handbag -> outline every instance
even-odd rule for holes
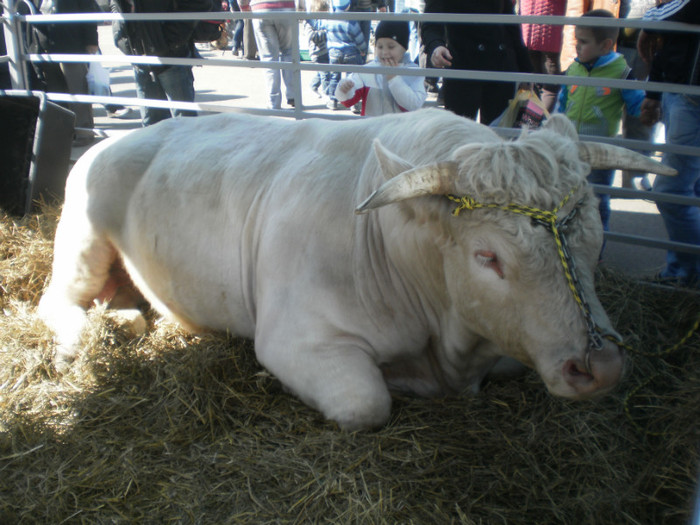
[[[99,62],[91,62],[86,76],[88,84],[88,91],[90,95],[99,96],[111,96],[109,71]]]
[[[514,98],[510,100],[508,106],[500,116],[490,124],[491,127],[522,128],[534,129],[539,128],[542,124],[550,115],[544,104],[536,93],[532,90],[524,89],[520,89]]]

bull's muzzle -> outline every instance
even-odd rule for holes
[[[574,390],[576,398],[585,398],[606,393],[617,385],[623,373],[624,367],[624,353],[620,346],[609,340],[604,339],[602,349],[589,351],[585,359],[574,358],[567,360],[563,366],[562,373],[565,381]]]

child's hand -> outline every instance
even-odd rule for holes
[[[340,82],[338,89],[344,94],[346,94],[354,87],[354,83],[353,81],[348,79],[345,79]]]
[[[380,59],[380,63],[382,66],[389,67],[397,67],[400,65],[393,57],[389,56],[381,58]],[[385,76],[387,80],[390,80],[396,76],[397,75],[390,74],[386,74]]]

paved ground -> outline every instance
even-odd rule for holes
[[[196,94],[196,102],[243,108],[266,108],[264,69],[207,66],[194,68]],[[613,199],[611,223],[611,229],[616,232],[666,239],[665,229],[654,204],[650,201],[618,199]],[[648,277],[656,273],[664,265],[664,251],[614,242],[608,242],[603,257],[604,264],[623,271],[634,277]],[[132,110],[128,118],[108,118],[103,107],[95,106],[96,128],[105,135],[114,135],[139,127],[140,121],[138,110]],[[122,64],[115,64],[111,71],[112,95],[136,97],[131,66]],[[326,109],[324,104],[309,88],[312,72],[302,71],[302,100],[305,110],[323,114],[342,113],[350,117],[350,111],[334,112]],[[100,45],[104,55],[119,54],[112,44],[110,27],[100,27]],[[238,62],[229,51],[200,51],[205,58],[223,58]],[[85,148],[73,150],[74,159],[83,152]],[[431,96],[427,104],[434,105],[436,100]],[[620,183],[618,175],[616,185]]]

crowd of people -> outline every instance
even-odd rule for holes
[[[566,113],[581,135],[615,136],[621,129],[624,137],[650,141],[657,122],[663,121],[667,144],[700,146],[700,96],[547,82],[517,86],[512,82],[441,77],[441,69],[533,73],[577,77],[648,80],[700,86],[700,36],[696,33],[627,29],[595,24],[596,19],[634,17],[652,21],[674,21],[700,25],[700,0],[429,0],[402,2],[402,11],[424,13],[549,15],[579,16],[587,22],[572,27],[550,24],[413,23],[383,20],[373,28],[370,21],[311,18],[302,23],[311,61],[322,64],[367,65],[367,73],[317,72],[310,87],[334,110],[349,108],[366,117],[419,109],[440,78],[439,99],[447,110],[489,125],[504,112],[518,87],[535,90],[548,110]],[[198,57],[193,37],[194,22],[186,21],[114,22],[114,41],[125,54],[183,58]],[[267,62],[292,62],[294,20],[272,18],[232,21],[231,48],[235,55]],[[195,90],[191,66],[133,65],[138,96],[142,98],[194,102]],[[395,10],[395,2],[381,0],[299,0],[232,0],[223,7],[234,11],[271,12],[301,9],[310,12],[378,12]],[[96,24],[38,24],[37,49],[52,53],[99,53]],[[700,197],[700,157],[666,152],[662,161],[678,170],[678,177],[655,177],[654,191]],[[669,203],[657,203],[671,240],[700,246],[700,207]],[[37,77],[50,92],[87,93],[86,63],[47,63],[38,68]],[[291,70],[272,67],[266,70],[266,91],[270,110],[296,106],[299,90]],[[693,286],[700,285],[700,256],[669,250],[666,266],[658,277]],[[98,11],[94,0],[35,0],[39,13],[77,13]],[[121,13],[172,11],[172,0],[110,0],[111,11]],[[194,116],[195,111],[142,107],[141,116],[144,127],[173,116]],[[427,67],[436,69],[435,79],[392,73],[377,74],[372,65],[396,68]],[[71,104],[80,130],[93,128],[92,111],[89,104]],[[210,11],[212,0],[177,0],[177,11]],[[602,225],[607,229],[610,215],[609,195],[599,195]],[[611,185],[614,173],[607,170],[590,173],[590,182]],[[625,184],[646,174],[624,173]],[[640,186],[649,190],[647,179],[641,178]],[[76,134],[77,143],[91,139]],[[374,30],[374,46],[369,45]]]

